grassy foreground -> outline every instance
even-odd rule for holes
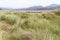
[[[0,11],[0,40],[60,40],[60,11],[49,12],[35,13],[24,12],[10,11]]]

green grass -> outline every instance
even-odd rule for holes
[[[57,11],[51,12],[47,12],[37,13],[39,12],[35,13],[22,12],[16,11],[5,11],[1,10],[0,13],[0,40],[60,40],[60,10],[59,12]]]

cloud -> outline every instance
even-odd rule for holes
[[[45,6],[51,4],[60,4],[60,0],[55,1],[57,0],[0,0],[0,4],[1,6],[0,7],[4,7],[17,8],[21,8],[28,7],[36,5],[41,5]]]

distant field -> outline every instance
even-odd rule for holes
[[[60,40],[60,11],[59,10],[55,11],[48,11],[50,12],[44,11],[43,12],[37,11],[32,11],[34,12],[27,11],[29,12],[25,11],[15,11],[9,10],[11,11],[7,10],[0,10],[0,40]]]
[[[21,12],[36,12],[34,13],[41,12],[50,12],[55,10],[0,10],[1,11],[10,11]]]

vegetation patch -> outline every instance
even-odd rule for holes
[[[42,13],[38,12],[34,13],[35,12],[31,13],[33,12],[25,12],[11,11],[2,11],[4,10],[0,11],[0,40],[60,40],[60,12],[59,14],[60,11],[48,12],[40,12]]]

